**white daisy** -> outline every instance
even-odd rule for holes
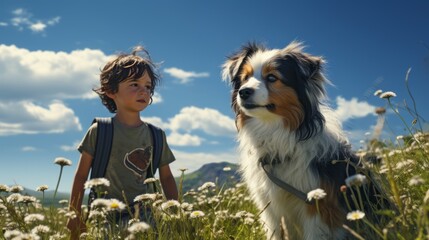
[[[12,239],[18,236],[23,235],[21,234],[23,233],[18,230],[6,230],[4,233],[4,237],[7,239]]]
[[[1,184],[0,185],[0,192],[8,192],[9,191],[9,187],[7,185]]]
[[[59,165],[62,166],[70,166],[72,165],[72,161],[63,157],[59,157],[55,159],[54,162],[54,163]]]
[[[377,89],[374,93],[374,96],[378,96],[382,94],[382,90],[380,88],[378,91]]]
[[[348,187],[355,186],[360,186],[366,183],[367,181],[366,176],[361,174],[355,174],[355,175],[348,177],[345,181],[345,182]]]
[[[364,218],[365,214],[365,213],[358,210],[350,212],[347,215],[347,219],[351,221],[359,220],[363,218]]]
[[[20,201],[23,196],[21,194],[17,193],[12,193],[14,194],[9,195],[6,199],[7,202],[11,203],[15,203]]]
[[[9,189],[9,192],[14,193],[18,193],[24,190],[24,188],[22,186],[18,185],[13,185],[15,186],[11,186]]]
[[[211,182],[207,182],[205,183],[200,187],[197,189],[200,191],[202,191],[212,187],[215,187],[216,186],[215,183]]]
[[[117,211],[121,211],[125,209],[126,206],[127,205],[122,202],[116,199],[110,199],[108,207],[108,210]]]
[[[313,190],[307,193],[307,199],[308,201],[312,201],[313,199],[318,200],[325,198],[327,194],[326,193],[323,189],[318,188],[318,189]]]
[[[35,227],[31,230],[32,233],[37,234],[45,234],[50,232],[50,228],[47,226],[43,225],[39,225]]]
[[[144,222],[135,222],[137,223],[133,223],[129,228],[128,226],[128,231],[132,234],[142,233],[148,231],[146,230],[150,229],[150,225]]]
[[[102,186],[109,187],[110,185],[110,181],[108,179],[104,178],[93,178],[95,179],[91,179],[85,182],[84,187],[85,189],[89,189],[95,187]]]
[[[103,209],[108,207],[109,205],[109,201],[108,199],[98,198],[99,199],[95,199],[91,204],[91,208],[94,209]]]
[[[382,98],[386,98],[388,99],[392,97],[396,97],[396,93],[395,93],[391,91],[387,91],[389,92],[385,92],[379,95],[381,96],[378,97]]]
[[[24,222],[28,224],[38,221],[43,221],[45,218],[45,216],[41,214],[30,214],[28,215],[24,218]]]
[[[156,183],[154,182],[159,181],[155,178],[148,178],[144,180],[144,184],[152,183]]]
[[[169,200],[167,201],[163,203],[162,202],[161,208],[164,210],[166,210],[173,207],[180,207],[180,203],[176,200]]]
[[[18,201],[18,202],[23,203],[33,203],[38,201],[39,200],[35,197],[33,196],[29,196],[25,195],[21,197]]]
[[[196,211],[191,212],[190,217],[191,218],[198,218],[203,217],[205,216],[204,212],[198,210]]]
[[[38,191],[42,192],[47,190],[48,188],[48,186],[46,185],[42,185],[40,186],[35,190]]]
[[[148,194],[143,194],[139,195],[134,198],[134,202],[140,202],[151,201],[155,201],[157,197],[157,194],[153,193],[146,193]]]

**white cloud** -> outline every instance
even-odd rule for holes
[[[164,72],[167,73],[173,77],[179,79],[179,83],[184,84],[189,83],[192,79],[197,78],[205,77],[209,77],[209,73],[207,72],[200,72],[202,73],[184,71],[184,70],[178,68],[172,67],[173,68],[168,68],[164,69]]]
[[[60,19],[60,17],[58,16],[56,17],[55,17],[51,19],[46,22],[48,25],[54,25],[58,23],[59,23]]]
[[[37,151],[35,150],[38,150],[34,147],[30,146],[25,146],[24,148],[23,146],[21,150],[25,152]]]
[[[47,25],[41,22],[37,22],[37,23],[30,24],[29,28],[34,32],[40,32],[44,31],[47,26]]]
[[[157,117],[141,117],[142,121],[148,122],[162,129],[166,129],[169,128],[168,123],[163,122],[163,120],[161,118]]]
[[[211,163],[222,162],[229,162],[237,164],[238,160],[238,154],[234,150],[222,152],[210,153],[191,153],[180,151],[173,149],[174,154],[177,160],[170,164],[170,168],[174,176],[180,176],[181,171],[179,170],[184,168],[188,169],[185,173],[190,173],[197,170],[205,164]]]
[[[200,146],[203,140],[203,139],[198,136],[189,134],[188,133],[182,134],[177,133],[179,132],[172,132],[168,137],[168,142],[170,145],[177,146]]]
[[[358,99],[357,98],[353,98],[349,101],[344,98],[340,96],[339,95],[336,99],[337,107],[335,110],[335,112],[338,118],[341,122],[344,122],[348,120],[348,119],[365,117],[369,115],[376,115],[375,112],[376,107],[364,101],[358,101]]]
[[[207,134],[213,136],[218,136],[234,137],[236,133],[235,123],[234,120],[229,117],[224,115],[215,109],[205,108],[200,108],[192,106],[181,108],[180,112],[171,118],[166,122],[158,117],[142,117],[142,120],[153,124],[165,130],[172,131],[167,137],[169,144],[173,146],[199,146],[206,140],[192,133],[196,131],[202,131]],[[217,144],[217,141],[206,141],[211,144]]]
[[[163,102],[163,100],[162,96],[158,93],[156,91],[152,97],[152,101],[153,100],[152,104],[155,104]]]
[[[67,152],[71,151],[75,151],[80,143],[80,141],[77,141],[75,142],[71,145],[64,145],[60,146],[60,150],[61,148],[62,150]]]
[[[28,101],[22,101],[18,102],[8,102],[6,103],[0,102],[0,136],[4,136],[20,134],[54,133],[61,133],[71,129],[82,130],[79,120],[75,115],[73,110],[69,108],[59,101],[53,101],[46,107],[38,105]]]
[[[36,33],[43,33],[48,26],[53,26],[59,23],[61,17],[57,16],[47,20],[37,20],[33,18],[33,15],[26,10],[21,8],[18,9],[14,10],[12,13],[14,17],[10,19],[10,21],[11,25],[17,28],[19,29],[17,30],[23,31],[24,29],[28,29]],[[10,25],[6,23],[6,25],[2,25],[2,26],[6,26]]]
[[[64,52],[42,51],[32,51],[14,46],[0,45],[0,100],[3,101],[24,99],[28,100],[80,98],[96,97],[92,90],[98,83],[98,75],[102,66],[103,66],[109,57],[99,50],[86,49],[73,51],[69,53]]]
[[[192,106],[182,108],[179,113],[169,120],[169,126],[171,130],[176,132],[181,131],[190,132],[194,130],[201,130],[210,135],[215,136],[234,136],[236,132],[235,124],[234,120],[229,117],[224,115],[217,110],[208,108],[200,108]]]
[[[0,22],[0,27],[7,27],[9,24],[5,22]]]
[[[72,98],[93,98],[97,95],[91,91],[98,81],[97,76],[101,65],[106,62],[108,57],[98,50],[92,50],[88,49],[72,51],[72,53],[47,51],[32,51],[14,46],[0,45],[0,136],[22,134],[53,133],[59,133],[69,130],[81,130],[81,125],[73,110],[65,105],[61,100]]]

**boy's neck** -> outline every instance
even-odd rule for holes
[[[118,112],[114,117],[120,123],[129,127],[136,127],[141,126],[143,122],[140,118],[140,115],[138,114],[122,114]]]

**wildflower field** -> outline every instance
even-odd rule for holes
[[[262,223],[259,219],[260,210],[256,209],[249,196],[246,187],[240,183],[232,187],[217,186],[215,178],[212,182],[207,182],[196,189],[182,192],[183,181],[187,181],[183,169],[181,178],[178,184],[180,193],[179,200],[165,200],[162,194],[144,194],[137,197],[132,201],[139,204],[152,212],[153,220],[143,221],[137,216],[129,220],[126,226],[121,226],[121,220],[113,217],[117,211],[130,211],[129,205],[124,201],[116,199],[96,199],[91,206],[91,211],[84,205],[87,232],[81,234],[81,239],[104,239],[104,235],[111,239],[262,239],[266,239]],[[377,131],[383,127],[385,110],[378,109],[379,118],[374,135],[357,154],[362,157],[364,170],[369,169],[374,172],[372,177],[378,180],[381,187],[396,209],[384,209],[378,212],[385,219],[377,223],[370,222],[366,217],[363,209],[350,209],[347,217],[349,224],[342,226],[357,239],[429,239],[429,136],[419,124],[423,120],[417,113],[416,109],[407,109],[412,118],[411,123],[406,122],[407,117],[400,115],[397,107],[390,101],[397,95],[392,92],[379,92],[374,94],[381,97],[393,111],[404,123],[408,133],[391,140],[378,139]],[[75,212],[68,210],[68,199],[55,199],[63,168],[71,164],[68,159],[55,159],[60,168],[60,174],[53,198],[60,205],[40,204],[45,200],[23,194],[23,186],[9,186],[0,184],[0,239],[69,239],[70,234],[66,227],[67,219],[76,217]],[[108,182],[102,179],[87,181],[86,187],[108,186]],[[365,174],[350,177],[346,183],[351,188],[354,180],[364,184]],[[309,197],[320,199],[325,196],[323,189],[314,189]],[[357,193],[352,199],[356,202],[355,206],[363,206],[361,194]],[[45,184],[36,189],[43,193],[49,188]],[[152,179],[156,184],[160,184],[156,179]]]

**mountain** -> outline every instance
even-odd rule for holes
[[[202,185],[207,182],[211,182],[215,183],[217,187],[229,187],[233,186],[240,181],[240,176],[237,171],[238,169],[238,165],[226,162],[222,162],[218,163],[211,163],[203,165],[200,169],[188,174],[184,173],[183,180],[182,192],[184,193],[192,189],[196,190]],[[179,177],[175,179],[177,184],[179,188],[181,178]]]
[[[62,200],[69,200],[70,196],[70,193],[57,192],[55,199],[53,198],[54,192],[54,190],[50,190],[46,191],[45,190],[44,197],[42,192],[33,190],[27,188],[23,188],[25,189],[21,192],[22,195],[26,195],[33,196],[40,200],[43,205],[48,206],[46,205],[60,206],[59,201]]]

